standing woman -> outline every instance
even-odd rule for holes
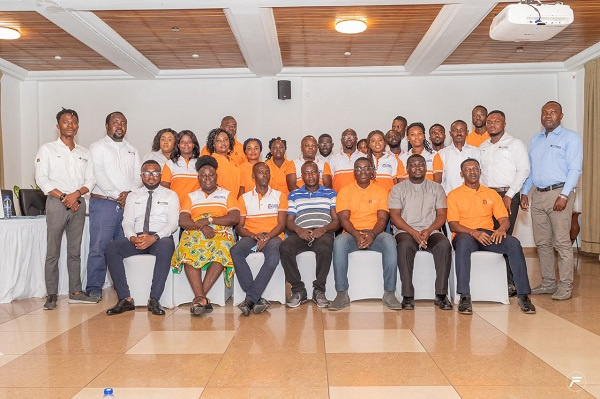
[[[206,146],[211,156],[215,158],[218,164],[220,172],[218,176],[217,184],[221,187],[234,193],[236,199],[242,193],[241,188],[241,178],[240,169],[237,163],[229,156],[235,145],[235,140],[233,136],[225,130],[220,128],[217,128],[210,131],[207,138],[207,142]]]
[[[163,168],[162,173],[161,185],[176,192],[179,198],[180,204],[182,203],[186,195],[199,189],[199,184],[195,165],[200,152],[200,147],[197,139],[194,133],[189,130],[183,130],[177,135],[175,148],[171,154],[171,157]]]
[[[289,163],[294,161],[287,160],[286,155],[286,150],[287,148],[286,141],[280,137],[270,139],[269,144],[269,148],[270,152],[266,155],[266,163],[270,170],[271,178],[269,185],[270,187],[283,193],[287,196],[289,194],[289,190],[287,184],[285,171]]]
[[[150,160],[156,160],[163,169],[165,164],[170,158],[175,146],[177,132],[169,128],[158,130],[153,140],[152,151],[144,157],[143,162]]]
[[[260,157],[262,150],[262,143],[260,139],[256,138],[248,138],[243,144],[243,150],[247,160],[240,165],[239,165],[241,177],[241,185],[240,196],[244,193],[252,191],[255,187],[255,183],[252,177],[253,166],[260,161]]]
[[[213,308],[206,296],[223,271],[226,286],[230,287],[234,272],[234,266],[230,253],[230,249],[235,243],[233,228],[239,221],[240,215],[237,200],[237,195],[217,185],[218,178],[217,171],[219,165],[213,156],[202,156],[196,161],[197,175],[200,189],[186,195],[181,205],[179,220],[180,226],[185,229],[180,238],[179,244],[172,257],[171,265],[175,273],[179,273],[183,267],[194,293],[190,312],[195,315],[211,312]],[[202,270],[207,271],[202,281]]]
[[[407,137],[411,148],[405,153],[400,156],[404,169],[409,157],[414,154],[420,154],[425,158],[427,167],[426,178],[441,184],[442,180],[443,164],[439,155],[432,149],[430,144],[425,138],[425,126],[420,122],[410,123],[407,129]],[[404,176],[399,175],[401,180],[408,178],[408,176],[405,171]]]
[[[383,188],[389,193],[394,184],[396,183],[399,176],[404,176],[405,172],[402,163],[397,160],[395,156],[391,151],[386,152],[386,145],[385,136],[383,132],[379,130],[374,130],[369,133],[367,139],[368,148],[367,150],[368,158],[372,164],[376,174],[375,179],[375,183],[379,186]]]

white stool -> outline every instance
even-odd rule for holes
[[[384,287],[382,263],[382,257],[379,252],[367,250],[359,250],[349,254],[348,261],[348,275],[349,289],[348,294],[351,300],[372,299],[382,299],[384,292]],[[398,274],[397,267],[395,272]]]
[[[471,301],[482,301],[499,302],[505,304],[509,304],[506,264],[503,255],[492,252],[484,251],[476,251],[471,254],[471,268],[470,281]],[[456,273],[451,273],[452,284],[455,288],[456,277]],[[459,293],[455,293],[454,299],[455,303],[459,303],[460,297]]]
[[[285,281],[285,276],[282,265],[279,263],[276,268],[262,295],[262,297],[270,301],[276,301],[285,304],[286,300]],[[264,255],[262,252],[250,253],[246,259],[254,278],[259,272],[264,262]],[[236,305],[245,299],[245,293],[238,281],[236,273],[234,277],[233,304]]]
[[[184,270],[182,270],[180,274],[173,274],[173,299],[175,306],[185,303],[190,303],[195,296]],[[207,296],[211,303],[216,304],[220,306],[224,306],[226,302],[233,294],[233,284],[231,288],[226,288],[223,278],[223,274],[221,273],[208,293]],[[204,280],[206,272],[202,270],[202,277]]]
[[[146,306],[148,301],[152,282],[155,260],[155,256],[148,254],[142,254],[129,257],[123,260],[128,284],[130,290],[130,294],[137,306]],[[159,300],[162,306],[169,308],[175,307],[173,300],[173,279],[171,273],[169,272],[163,293]]]
[[[302,281],[304,282],[307,293],[307,298],[310,300],[313,294],[313,283],[316,278],[316,257],[314,252],[310,251],[306,251],[297,255],[297,262]],[[330,266],[330,270],[326,282],[326,296],[331,300],[336,297],[336,293],[332,266]]]

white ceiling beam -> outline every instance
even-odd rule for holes
[[[4,74],[8,75],[14,78],[22,81],[26,80],[29,72],[25,69],[4,59],[0,58],[0,71]]]
[[[37,10],[40,14],[108,60],[122,70],[135,78],[152,79],[158,75],[159,69],[136,49],[119,35],[109,26],[92,12],[84,11],[68,11],[51,1],[45,1]]]
[[[421,41],[410,56],[405,65],[406,70],[412,75],[426,75],[438,68],[470,34],[489,13],[495,7],[496,2],[483,1],[479,0],[461,4],[445,5],[440,12]]]
[[[241,7],[237,8],[225,9],[224,11],[233,34],[236,39],[241,52],[250,71],[259,77],[277,75],[283,67],[273,12],[272,8],[254,8]]]
[[[565,61],[564,64],[568,71],[573,71],[582,67],[583,67],[586,62],[596,59],[600,57],[600,41],[594,45],[573,56]]]

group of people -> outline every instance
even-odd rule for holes
[[[570,238],[573,197],[582,164],[582,141],[576,133],[561,126],[562,105],[552,100],[542,106],[541,120],[544,130],[532,138],[529,151],[521,141],[505,132],[506,114],[477,105],[472,112],[473,131],[463,119],[450,124],[451,144],[447,145],[444,126],[435,123],[428,132],[420,121],[409,124],[404,117],[396,116],[388,133],[376,129],[368,134],[362,149],[355,130],[346,128],[341,135],[341,151],[336,153],[330,134],[302,138],[300,158],[286,159],[286,141],[279,136],[270,140],[265,162],[261,161],[262,143],[258,138],[237,141],[237,123],[231,115],[222,119],[220,127],[210,131],[203,149],[193,131],[164,129],[156,133],[151,152],[142,160],[137,150],[125,140],[128,119],[119,111],[106,116],[106,136],[86,149],[74,143],[79,121],[76,111],[64,108],[57,115],[58,140],[41,146],[36,159],[36,182],[47,195],[48,252],[45,265],[47,294],[44,310],[57,307],[58,263],[62,234],[66,230],[70,302],[95,303],[100,300],[108,266],[119,301],[106,313],[117,314],[136,308],[128,288],[123,259],[138,254],[148,253],[156,256],[148,309],[155,315],[166,314],[159,301],[170,269],[177,273],[184,271],[194,292],[189,312],[198,316],[213,310],[207,294],[222,274],[226,286],[231,286],[234,272],[247,297],[237,306],[244,315],[264,312],[270,304],[261,296],[280,262],[292,291],[286,306],[296,308],[309,299],[295,258],[300,252],[313,251],[317,260],[312,299],[318,307],[339,310],[349,305],[348,254],[365,249],[381,252],[384,286],[383,303],[390,309],[414,309],[413,268],[417,250],[432,252],[436,269],[435,305],[445,311],[453,308],[448,296],[448,281],[454,248],[460,313],[472,314],[470,288],[471,252],[484,250],[505,254],[509,294],[518,296],[518,304],[523,313],[536,313],[529,294],[551,294],[557,301],[571,298],[573,277],[573,257]],[[542,284],[531,290],[521,243],[511,235],[519,208],[529,210],[530,189],[534,237],[540,258]],[[90,249],[87,266],[87,287],[83,291],[80,276],[80,247],[86,209],[81,196],[89,192]],[[254,277],[246,258],[253,252],[263,252],[265,261]],[[331,302],[326,298],[325,285],[332,263],[337,294]],[[556,285],[553,249],[559,252],[559,279]],[[402,302],[395,296],[398,270],[401,278]],[[177,246],[172,235],[181,229]]]

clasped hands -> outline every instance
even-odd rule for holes
[[[154,244],[157,240],[155,236],[153,235],[145,234],[141,234],[139,235],[130,237],[130,242],[134,245],[136,249],[141,250],[147,249],[149,247]]]
[[[493,244],[500,244],[506,236],[506,231],[500,227],[494,231],[491,235],[484,231],[478,230],[474,230],[470,235],[483,245],[485,246]]]

